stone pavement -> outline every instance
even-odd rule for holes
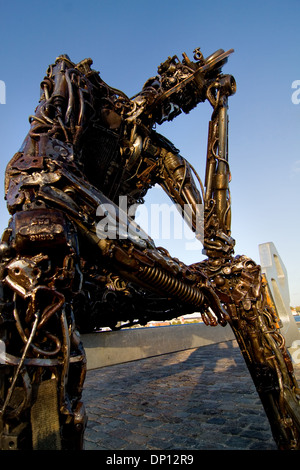
[[[276,450],[268,421],[236,341],[231,341],[184,351],[88,371],[83,396],[89,418],[85,439],[85,450],[212,450]]]

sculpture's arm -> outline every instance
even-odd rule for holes
[[[221,49],[205,59],[200,52],[196,49],[193,63],[184,53],[182,63],[176,56],[168,58],[158,69],[158,76],[148,80],[139,94],[132,98],[132,110],[125,117],[125,131],[128,137],[128,144],[134,157],[130,161],[138,161],[137,142],[144,142],[139,152],[150,157],[149,161],[143,160],[146,168],[142,174],[145,182],[158,182],[175,203],[180,205],[192,230],[197,232],[201,231],[199,238],[204,240],[205,249],[209,257],[220,251],[231,252],[234,242],[230,236],[230,219],[229,168],[227,150],[227,97],[235,93],[235,79],[231,76],[222,74],[221,69],[232,50],[225,52]],[[206,174],[204,185],[190,164],[176,150],[172,144],[166,142],[155,132],[148,132],[154,124],[170,120],[182,112],[187,113],[199,103],[207,99],[213,108],[208,141]],[[193,177],[193,172],[200,185],[198,190]],[[155,176],[145,181],[151,171]],[[202,223],[204,211],[204,229]]]
[[[209,132],[207,148],[207,158],[205,180],[203,184],[195,169],[189,162],[181,156],[173,144],[155,132],[144,141],[142,159],[146,167],[140,174],[141,179],[139,183],[142,187],[144,182],[151,185],[158,183],[181,210],[186,221],[192,230],[196,233],[196,237],[203,243],[206,253],[209,257],[218,258],[221,252],[226,257],[232,253],[234,242],[231,236],[231,205],[229,188],[230,174],[227,145],[228,136],[227,113],[227,104],[228,96],[232,93],[231,86],[234,86],[234,79],[230,77],[225,80],[225,85],[219,81],[214,85],[217,89],[216,98],[209,97],[214,110],[209,125]]]
[[[143,183],[151,185],[159,184],[165,192],[176,205],[180,212],[184,217],[190,228],[197,233],[200,228],[199,224],[202,212],[203,214],[204,190],[202,182],[195,170],[189,162],[179,154],[179,152],[170,141],[156,132],[152,132],[150,137],[144,141],[144,151],[141,157],[142,162],[147,165],[139,175],[140,180],[138,184],[142,186]],[[198,185],[196,183],[197,179]]]
[[[184,52],[182,61],[176,56],[170,57],[158,67],[158,75],[147,80],[140,93],[131,98],[132,107],[126,117],[127,122],[135,123],[138,121],[148,126],[156,123],[160,124],[166,121],[170,121],[182,112],[187,114],[200,103],[210,98],[213,94],[212,88],[216,81],[222,79],[223,81],[229,76],[221,74],[221,69],[226,62],[228,57],[233,51],[232,49],[226,52],[221,49],[208,57],[204,58],[199,48],[194,51],[194,61],[190,60]]]

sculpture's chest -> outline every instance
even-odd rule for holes
[[[109,197],[113,198],[117,192],[121,181],[125,163],[120,152],[120,142],[121,138],[119,133],[110,130],[99,126],[96,132],[88,132],[85,138],[85,143],[82,160],[85,175],[90,182]]]

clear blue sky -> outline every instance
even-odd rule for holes
[[[40,2],[36,0],[1,2],[0,61],[0,79],[6,83],[6,105],[0,104],[0,178],[3,182],[5,166],[20,146],[29,128],[28,116],[33,113],[39,98],[39,85],[45,74],[47,67],[60,54],[67,53],[74,62],[90,56],[105,82],[122,90],[130,96],[139,91],[147,78],[156,74],[157,66],[170,55],[186,53],[191,57],[193,49],[199,46],[206,57],[218,49],[235,49],[223,71],[235,76],[237,83],[237,94],[230,99],[230,139],[229,144],[232,179],[231,187],[233,216],[232,231],[237,242],[236,254],[246,254],[259,263],[258,244],[270,241],[274,243],[288,271],[291,305],[300,305],[299,205],[300,159],[300,105],[292,104],[292,83],[300,78],[300,37],[299,26],[300,0],[271,1],[205,0],[154,0],[150,2],[142,0],[84,0]],[[182,115],[171,123],[163,124],[158,130],[174,142],[181,152],[203,175],[208,122],[211,111],[209,105],[204,104],[187,115]],[[201,250],[185,252],[181,242],[157,242],[158,246],[163,243],[173,255],[188,263],[202,260]],[[0,233],[6,226],[8,218],[2,183],[0,195]],[[157,203],[165,200],[162,192],[154,189],[147,199]]]

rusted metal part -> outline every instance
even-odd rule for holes
[[[106,84],[92,67],[91,58],[75,64],[65,55],[58,57],[41,84],[41,98],[34,115],[30,116],[30,129],[21,148],[7,165],[5,181],[6,200],[11,217],[0,244],[0,337],[2,346],[0,358],[0,424],[1,448],[32,448],[31,430],[41,426],[36,413],[30,411],[46,384],[57,384],[57,397],[51,397],[51,414],[59,424],[60,441],[56,448],[69,449],[82,448],[86,417],[81,399],[86,369],[85,356],[79,333],[94,331],[102,327],[117,329],[154,320],[163,320],[199,310],[206,325],[213,326],[231,324],[269,419],[278,448],[300,449],[298,387],[280,329],[277,315],[259,266],[245,256],[234,257],[234,240],[231,235],[230,168],[228,154],[228,98],[237,91],[234,77],[222,74],[222,69],[232,51],[219,50],[205,59],[198,47],[192,61],[184,52],[182,61],[175,55],[158,66],[157,75],[147,80],[141,91],[131,98]],[[204,210],[203,252],[208,256],[205,261],[188,266],[156,244],[134,221],[136,208],[143,200],[148,190],[157,183],[180,209],[189,208],[188,223],[198,238],[198,207]],[[172,120],[181,113],[186,113],[205,100],[212,105],[212,114],[209,126],[205,179],[204,184],[197,172],[172,143],[154,129],[155,125]],[[34,432],[34,448],[40,448],[38,433]],[[124,196],[128,202],[125,208],[119,203]],[[112,221],[117,227],[109,228]]]

